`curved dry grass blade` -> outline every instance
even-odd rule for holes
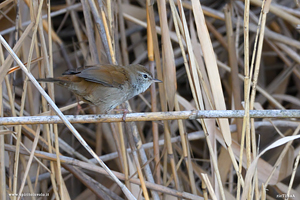
[[[278,140],[270,145],[259,154],[252,162],[248,170],[246,175],[245,182],[250,182],[252,179],[256,169],[258,160],[265,152],[269,150],[277,147],[289,142],[291,142],[295,140],[300,138],[300,135],[295,135],[293,136],[288,136],[284,138],[282,138]],[[246,195],[248,195],[249,189],[250,184],[246,184],[244,188],[243,194],[242,195],[242,199],[246,199]],[[297,134],[298,133],[300,129],[300,124],[295,131],[293,132]]]
[[[203,54],[206,66],[206,68],[209,78],[213,96],[215,104],[215,108],[218,110],[226,110],[223,92],[221,85],[219,73],[217,66],[217,62],[215,56],[212,46],[208,31],[206,27],[203,12],[199,1],[192,0],[193,12],[195,17],[195,21],[197,29],[198,37],[202,46],[202,49],[204,49]],[[241,182],[243,186],[243,179],[239,171],[238,166],[232,151],[231,146],[231,133],[229,128],[229,124],[227,119],[218,119],[219,125],[222,131],[223,137],[227,145],[231,160],[238,176]]]
[[[173,49],[171,44],[171,40],[168,26],[166,10],[166,4],[165,0],[159,0],[158,3],[158,8],[160,19],[160,23],[162,39],[163,47],[162,45],[163,63],[163,83],[165,87],[166,94],[166,98],[168,103],[169,110],[172,111],[174,108],[174,98],[177,87],[176,83],[176,71],[174,59],[174,54]]]

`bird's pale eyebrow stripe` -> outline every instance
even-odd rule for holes
[[[143,72],[137,72],[141,75],[142,75],[146,74],[148,77],[152,78],[152,75],[145,71]]]

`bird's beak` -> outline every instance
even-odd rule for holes
[[[153,79],[153,83],[154,82],[162,83],[162,81],[158,79]]]

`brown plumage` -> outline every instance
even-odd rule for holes
[[[138,65],[121,66],[117,65],[97,65],[89,67],[66,71],[62,77],[54,78],[38,79],[38,81],[51,82],[55,82],[76,94],[81,100],[99,107],[101,113],[106,113],[113,109],[120,104],[146,90],[154,82],[161,82],[160,80],[154,79],[149,71],[144,66],[136,64]]]

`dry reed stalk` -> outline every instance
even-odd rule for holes
[[[79,41],[83,41],[82,32],[79,26],[79,25],[78,21],[79,22],[77,13],[73,10],[72,11],[71,9],[70,14],[76,35],[76,36],[78,40]],[[86,56],[88,55],[87,47],[86,47],[85,43],[81,42],[79,43],[80,47],[80,51],[81,50],[83,55]],[[66,0],[67,6],[72,5],[71,0]],[[48,17],[50,17],[50,13],[48,13]],[[48,30],[52,30],[50,26]],[[51,23],[47,23],[50,25],[51,25]],[[51,60],[50,58],[49,60]]]
[[[154,122],[152,122],[153,143],[153,151],[155,163],[154,171],[155,181],[157,184],[161,184],[160,168],[160,156],[159,147],[158,140],[159,142],[158,124]],[[154,51],[154,43],[153,36],[151,31],[150,18],[149,8],[151,5],[150,1],[147,1],[146,7],[147,15],[147,45],[148,59],[150,63],[149,69],[150,68],[152,74],[155,74]],[[157,109],[156,88],[155,84],[154,83],[153,85],[149,86],[151,87],[151,111],[156,113]]]
[[[299,129],[297,122],[291,122],[299,117],[299,66],[300,60],[296,50],[300,47],[295,28],[300,16],[293,1],[289,0],[283,5],[272,3],[269,10],[276,15],[258,18],[262,3],[257,0],[248,1],[226,4],[203,2],[189,1],[159,1],[156,8],[156,2],[82,0],[80,4],[71,5],[70,1],[60,6],[47,5],[47,15],[36,17],[39,5],[37,1],[27,2],[31,20],[26,22],[26,6],[18,8],[24,15],[14,12],[15,4],[10,0],[0,3],[0,21],[4,27],[0,33],[7,34],[15,30],[18,34],[5,35],[11,46],[16,38],[15,52],[27,65],[33,75],[55,77],[64,65],[62,59],[71,67],[76,62],[76,66],[107,62],[102,54],[107,54],[110,63],[139,63],[149,65],[154,74],[156,63],[157,78],[164,81],[156,91],[154,85],[151,89],[151,106],[149,93],[129,101],[135,112],[127,115],[126,124],[130,121],[151,121],[132,123],[133,130],[127,131],[135,140],[131,143],[132,149],[128,148],[121,121],[122,115],[96,115],[94,107],[89,107],[84,111],[90,115],[72,116],[75,105],[71,100],[62,102],[60,93],[55,94],[57,104],[82,135],[84,139],[108,165],[123,174],[116,173],[135,197],[153,199],[168,198],[171,193],[175,198],[210,199],[238,199],[249,198],[262,199],[274,197],[267,189],[286,194],[297,195],[299,147],[296,137],[288,138],[289,134],[296,134]],[[91,163],[98,163],[79,148],[77,141],[69,137],[69,131],[60,124],[61,120],[51,112],[45,99],[39,100],[40,94],[31,84],[23,83],[22,71],[12,67],[9,77],[5,74],[13,62],[9,55],[6,59],[0,50],[0,79],[4,86],[0,108],[4,108],[0,121],[4,129],[0,133],[0,140],[9,156],[10,162],[0,153],[0,162],[8,165],[8,179],[5,181],[5,166],[0,165],[1,189],[5,191],[6,184],[11,190],[34,192],[38,190],[45,193],[50,190],[50,196],[63,199],[102,198],[120,199],[124,197],[118,186],[102,177],[105,172]],[[237,107],[240,102],[237,83],[244,81],[244,110],[230,111],[209,111],[221,108],[225,101],[227,108]],[[273,146],[271,139],[278,143],[285,139],[287,143],[280,149],[274,149],[260,157],[258,146],[262,149]],[[224,121],[229,119],[231,138],[224,134]],[[43,88],[47,86],[49,95],[54,98],[54,85],[42,83]],[[242,171],[246,172],[243,196],[240,196]],[[34,142],[41,151],[26,147],[28,139]],[[245,121],[241,131],[235,124],[241,117]],[[209,193],[200,187],[201,182],[208,183]],[[43,137],[39,137],[36,131],[43,124]],[[223,94],[212,85],[221,82]],[[112,128],[100,122],[117,122]],[[79,187],[73,180],[75,176],[84,186]],[[219,74],[210,72],[218,64]],[[278,117],[291,118],[285,121],[273,120]],[[19,151],[18,164],[12,161]],[[43,20],[42,24],[35,25],[31,21]],[[157,111],[173,111],[173,103],[176,112],[157,113]],[[261,24],[260,31],[256,36],[257,24]],[[16,132],[18,144],[12,142]],[[39,163],[37,167],[31,164],[33,159]],[[228,9],[225,15],[222,10],[225,4]],[[17,188],[13,180],[13,176],[17,176]],[[65,49],[60,56],[56,49]],[[249,68],[250,54],[254,60]],[[151,113],[139,113],[140,109],[148,112],[151,108]],[[64,99],[71,98],[64,91]],[[59,155],[58,146],[63,154],[70,157]],[[28,168],[35,173],[29,176]],[[106,44],[103,52],[101,41]],[[265,184],[258,188],[258,181]],[[72,36],[77,42],[70,43]],[[238,173],[235,159],[239,162]],[[54,16],[62,21],[58,24]],[[160,101],[155,102],[157,93]],[[13,79],[22,82],[14,84]],[[246,136],[246,149],[243,143]],[[240,137],[237,132],[245,133]],[[223,119],[217,121],[211,117]],[[79,18],[83,12],[84,19]],[[244,69],[244,75],[239,74]],[[209,37],[206,28],[210,31]],[[203,12],[205,19],[199,11]]]
[[[123,172],[125,176],[126,179],[125,180],[126,185],[130,190],[129,177],[129,165],[127,157],[128,156],[126,150],[126,146],[124,134],[122,125],[121,123],[117,123],[118,125],[119,134],[118,138],[119,137],[121,141],[120,140],[121,146],[121,152],[119,157],[120,157],[122,163],[121,164],[123,168]]]
[[[300,25],[300,19],[299,19],[279,8],[272,5],[267,7],[269,7],[270,12],[274,14],[292,24],[292,25],[296,27],[299,23]],[[262,7],[264,3],[264,1],[256,0],[250,0],[250,3],[255,5],[258,6]],[[266,1],[269,2],[271,3],[271,1]]]
[[[15,175],[13,181],[13,193],[16,194],[17,194],[17,185],[18,174],[19,156],[19,150],[21,139],[21,126],[18,126],[17,131],[17,138],[16,147],[17,147],[15,155],[14,166],[14,173]],[[21,116],[23,116],[23,112],[27,93],[27,82],[28,78],[26,78],[23,87],[23,93],[21,98],[20,115]],[[36,21],[36,23],[34,27],[33,26],[34,32],[34,37],[38,29],[38,21]],[[38,9],[37,18],[38,20],[41,13],[42,4],[41,3]],[[28,70],[30,70],[31,56],[33,54],[29,53],[29,61]],[[33,50],[33,45],[31,45],[29,52],[32,52]],[[21,185],[21,189],[18,193],[19,194],[20,194],[22,190],[22,186]],[[16,199],[16,196],[13,198]],[[34,41],[34,38],[33,39],[32,41]],[[20,197],[19,195],[18,200]],[[26,177],[25,175],[24,179]]]
[[[97,50],[94,33],[93,26],[93,24],[91,15],[87,0],[81,0],[82,7],[83,9],[83,13],[85,21],[87,33],[87,35],[89,43],[89,47],[90,51],[89,52],[91,55],[91,63],[87,62],[89,64],[98,64],[100,63]],[[88,56],[88,54],[85,55]]]
[[[293,171],[289,184],[287,194],[286,192],[287,196],[288,197],[289,197],[291,193],[293,183],[294,183],[295,176],[297,168],[299,164],[300,156],[300,152],[299,152],[295,160]]]
[[[280,109],[284,110],[285,108],[271,95],[261,87],[257,85],[256,87],[257,91],[261,93],[266,99],[267,97],[267,100],[271,102],[274,107]],[[223,68],[227,71],[229,72],[231,71],[230,67],[220,62],[218,62],[218,65]],[[239,78],[243,80],[245,77],[245,79],[247,78],[240,74],[239,73]],[[251,81],[250,83],[250,87],[252,85]],[[246,102],[245,100],[245,104],[244,108],[246,106]]]
[[[147,5],[149,20],[150,23],[148,24],[149,30],[150,28],[149,34],[151,34],[152,43],[153,47],[155,61],[157,74],[157,79],[162,80],[163,78],[162,69],[160,55],[160,50],[158,42],[157,32],[157,28],[155,23],[155,19],[154,17],[155,15],[153,6],[154,5],[149,2],[151,1],[147,1]],[[167,103],[165,97],[165,95],[160,95],[160,105],[162,109],[166,111],[167,109]],[[157,178],[161,179],[160,170],[159,171],[160,165],[156,162],[160,162],[160,158],[157,154],[155,159],[156,161],[155,168],[157,168]],[[162,151],[161,155],[164,156],[163,171],[164,172],[166,172],[167,165],[166,164],[167,159],[166,155]],[[159,93],[161,94],[165,94],[165,89],[163,85],[159,84]],[[162,182],[166,184],[166,180],[167,174],[163,173]],[[156,153],[158,150],[158,146],[156,146]],[[159,183],[162,181],[155,180]],[[166,122],[163,123],[166,125]],[[153,141],[156,142],[158,141]]]
[[[231,16],[232,16],[232,6],[231,4],[224,8],[225,18],[225,20],[227,31],[228,50],[229,56],[229,64],[231,68],[231,83],[232,93],[234,104],[234,110],[238,110],[242,109],[241,100],[241,91],[240,82],[238,76],[238,62],[236,50],[235,45],[234,35]],[[242,131],[242,123],[241,119],[236,121],[238,129],[239,130],[237,130],[239,137]]]
[[[27,37],[34,25],[34,22],[31,22],[26,28],[22,35],[19,39],[15,46],[14,45],[13,51],[16,52],[20,49],[21,45],[26,37]],[[13,59],[10,55],[8,58],[6,58],[2,65],[4,67],[1,67],[0,72],[0,83],[2,83],[6,75],[9,68],[13,61]]]
[[[100,2],[99,6],[101,9],[100,14],[95,3],[93,0],[88,0],[90,9],[93,16],[94,20],[96,24],[96,26],[100,36],[101,36],[102,44],[104,47],[109,63],[113,63],[112,58],[110,53],[111,53],[108,42],[107,36],[105,33],[105,29],[103,24],[105,20],[105,19],[102,14],[103,12],[103,6],[101,1],[98,2]]]
[[[128,181],[129,179],[129,171],[128,167],[129,165],[127,157],[127,153],[125,150],[125,144],[123,128],[120,122],[115,124],[111,124],[111,127],[115,141],[116,144],[119,157],[119,161],[121,165],[122,170],[125,175],[126,179],[125,183],[128,188],[130,189],[130,186]]]
[[[134,154],[134,158],[136,167],[138,171],[139,177],[141,179],[142,187],[143,192],[147,200],[149,198],[148,195],[148,193],[145,186],[144,179],[143,177],[141,168],[139,163],[136,163],[140,160],[136,157],[137,155],[138,154]],[[140,138],[138,135],[138,133],[135,128],[134,128],[132,133],[135,137],[134,141],[135,143],[134,145],[133,142],[131,146],[136,145],[139,150],[139,144],[141,143]],[[149,167],[148,164],[145,167],[145,173],[148,180],[149,181],[153,183],[154,183],[153,177]],[[124,144],[124,142],[121,142],[121,146],[122,146],[120,155],[124,155],[122,160],[125,162],[126,167],[125,168],[127,174],[127,162],[125,149]],[[143,164],[147,161],[147,157],[145,156],[143,152],[140,151],[139,154]],[[106,22],[104,22],[104,27],[106,31],[106,35],[109,41],[110,41],[109,29],[107,26]],[[113,52],[114,50],[112,46],[110,45],[109,45],[112,57],[113,63],[117,64],[116,63],[116,61],[114,57],[115,53]],[[151,191],[154,199],[158,199],[157,193]],[[119,124],[119,133],[122,134],[121,124]],[[135,124],[131,124],[134,126],[132,127],[135,127]],[[125,107],[129,107],[131,106],[127,106]],[[131,110],[130,108],[127,109]],[[108,43],[111,44],[111,42]],[[99,5],[101,4],[100,2]]]
[[[287,143],[287,147],[294,139],[299,138],[300,138],[300,136],[295,134],[298,133],[300,129],[300,124],[295,130],[293,134],[293,136],[288,136],[284,138],[278,140],[270,145],[265,149],[261,152],[260,153],[253,161],[247,172],[245,180],[247,181],[251,181],[255,173],[256,169],[257,160],[267,151],[271,149],[284,144]],[[250,184],[247,184],[244,189],[242,197],[242,199],[245,199],[248,194],[249,194],[250,190],[249,190],[251,186]]]
[[[202,199],[202,198],[192,194],[185,192],[178,192],[178,191],[161,185],[155,184],[145,181],[147,188],[160,192],[172,195],[173,196],[191,199]],[[95,172],[103,174],[107,174],[101,167],[88,163],[74,159],[70,157],[62,156],[60,156],[62,161],[65,164],[63,165],[68,164],[81,167],[81,168]],[[45,152],[46,153],[40,154],[38,150],[35,154],[35,156],[54,161],[56,160],[55,155],[51,155]],[[119,179],[124,180],[125,180],[125,178],[124,174],[117,172],[113,172]],[[141,184],[140,180],[137,178],[132,178],[128,180],[131,181],[129,182],[136,184]],[[7,150],[11,151],[15,151],[15,147],[8,147]],[[21,150],[21,153],[27,154],[27,152]],[[66,166],[63,167],[66,168]]]
[[[5,156],[4,143],[5,145],[4,135],[1,134],[0,137],[0,182],[0,187],[1,199],[5,199],[6,197],[6,185],[5,168]],[[0,114],[2,118],[3,116],[3,96],[1,95],[0,98]],[[1,65],[4,61],[3,52],[2,47],[0,47],[0,63]],[[0,87],[0,94],[2,94],[3,94],[3,87]],[[4,128],[1,125],[0,130],[1,131],[3,131]]]
[[[13,2],[13,0],[9,0],[2,2],[0,5],[0,9],[4,8],[4,7]]]
[[[173,110],[174,108],[174,98],[176,90],[176,72],[174,60],[174,54],[173,49],[171,43],[169,30],[167,21],[166,6],[166,2],[163,0],[158,0],[158,9],[160,20],[160,25],[163,45],[162,46],[162,72],[163,76],[164,89],[164,93],[160,93],[161,101],[164,101],[164,106],[162,106],[162,111]],[[169,124],[166,122],[164,122],[164,128],[166,144],[167,151],[164,156],[168,156],[168,163],[167,161],[163,164],[166,165],[170,162],[171,167],[176,189],[180,192],[182,190],[180,185],[176,167],[175,159],[174,154],[170,140],[171,136],[170,135],[171,133]],[[164,174],[166,174],[167,169],[164,165]],[[166,185],[166,177],[164,182]],[[164,99],[161,97],[164,96]]]
[[[207,68],[208,75],[210,78],[210,82],[212,90],[213,97],[215,102],[215,108],[221,110],[226,110],[225,103],[223,97],[223,92],[222,92],[220,80],[218,76],[219,74],[215,57],[214,56],[214,52],[212,48],[207,30],[205,26],[204,18],[200,3],[192,0],[193,6],[193,12],[195,16],[195,21],[197,28],[198,37],[203,49],[206,49],[206,51],[203,51],[203,56],[207,66],[211,66]],[[218,122],[223,134],[224,134],[224,139],[227,144],[228,152],[229,150],[230,157],[240,180],[243,186],[243,181],[241,176],[239,173],[238,167],[231,148],[231,136],[230,134],[228,120],[219,119]],[[220,179],[219,175],[217,176],[218,180],[220,189],[222,188]],[[223,191],[221,189],[221,193],[223,200],[225,197]],[[215,162],[215,169],[217,169]],[[210,145],[209,143],[208,141],[208,145]]]
[[[121,0],[118,0],[118,8],[119,18],[119,22],[118,20],[120,27],[121,42],[122,58],[123,62],[121,62],[125,65],[130,65],[129,60],[127,48],[128,47],[127,44],[125,32],[125,24],[123,15],[123,11],[121,3]]]
[[[265,35],[266,38],[269,38],[276,41],[282,42],[282,43],[290,45],[297,48],[300,48],[300,43],[297,41],[293,39],[282,35],[270,30],[266,30]],[[203,6],[203,11],[206,15],[211,16],[217,19],[224,20],[224,15],[222,12]],[[252,32],[256,32],[257,28],[255,24],[252,23],[248,23],[248,30]],[[184,4],[183,2],[183,6],[191,10],[192,10],[192,6],[190,2],[185,2]],[[239,24],[242,26],[244,24],[243,21]],[[233,22],[234,22],[238,19],[233,18]],[[237,3],[238,5],[238,2]]]
[[[294,128],[298,126],[298,123],[296,122],[292,122],[288,123],[285,121],[279,121],[281,120],[272,122],[272,124],[269,122],[257,122],[255,123],[255,127],[256,129],[260,127],[266,126],[270,126],[287,127]],[[204,138],[204,132],[202,131],[197,132],[189,133],[187,136],[189,141],[197,140],[203,138]],[[107,161],[115,158],[118,156],[117,152],[115,152],[113,153],[108,154],[101,156],[100,156],[103,161]],[[154,146],[153,145],[150,141],[150,143],[143,144],[141,148],[146,149],[152,148]],[[173,143],[177,142],[181,140],[181,138],[182,137],[178,136],[171,139],[172,143]],[[230,128],[232,132],[236,131],[236,127],[235,125],[231,125]],[[27,151],[28,154],[28,156],[30,151],[21,143],[22,147]],[[86,162],[91,162],[95,163],[95,159],[91,159],[91,161],[87,160],[84,161]],[[160,140],[159,143],[159,145],[163,145],[164,144],[164,140]],[[33,135],[33,139],[34,139],[35,135],[33,130],[29,130]],[[131,149],[129,148],[127,150],[129,154],[131,151]],[[44,143],[46,143],[46,141],[40,140]],[[53,156],[54,157],[55,157],[54,153]],[[44,167],[47,169],[45,165]],[[24,151],[23,154],[25,154]],[[42,153],[43,152],[39,153],[42,154]]]
[[[245,110],[228,110],[224,111],[214,110],[195,110],[193,111],[184,111],[162,112],[133,113],[126,114],[125,122],[140,121],[146,121],[169,120],[192,120],[196,119],[217,118],[244,118]],[[31,124],[35,124],[64,123],[58,116],[27,116],[25,117],[8,117],[0,118],[0,125],[8,125]],[[123,114],[105,114],[101,115],[84,115],[78,116],[70,115],[66,115],[66,117],[70,122],[75,123],[94,123],[103,122],[101,123],[110,122],[122,122]],[[300,118],[300,114],[298,110],[251,110],[248,115],[252,118],[292,118]]]
[[[57,161],[56,163],[52,162],[50,164],[51,170],[53,174],[51,177],[51,180],[54,187],[53,188],[56,198],[66,199],[70,199],[68,192],[64,190],[64,184],[61,173],[60,168],[61,170],[61,165],[59,157],[59,149],[58,136],[57,125],[51,125],[46,127],[46,132],[48,143],[48,144],[52,144],[53,139],[50,139],[50,131],[52,132],[53,131],[55,135],[55,150],[57,157]],[[48,18],[48,22],[44,21],[46,20],[40,21],[40,20],[36,23],[39,30],[39,36],[41,43],[41,52],[47,59],[48,57],[48,51],[46,45],[45,37],[43,31],[43,25],[49,31],[47,32],[52,34],[48,34],[49,44],[50,42],[49,49],[51,52],[49,56],[50,60],[46,59],[44,61],[46,68],[45,73],[49,76],[53,76],[53,72],[52,57],[52,37],[55,38],[59,38],[52,35],[57,35],[50,30],[52,30],[51,25],[50,18]],[[48,86],[49,90],[49,94],[50,98],[54,100],[54,89],[53,84],[49,84]],[[44,111],[48,110],[44,100],[44,105],[43,107]],[[40,17],[40,13],[38,13],[36,17],[37,19],[41,19]],[[33,9],[37,9],[34,7],[38,5],[34,4],[33,4]],[[48,14],[50,11],[49,4],[48,7]],[[49,148],[51,154],[53,148]],[[62,46],[62,42],[58,39],[59,42]],[[29,56],[31,56],[32,52],[31,50]],[[56,183],[58,186],[58,188],[56,188]],[[41,4],[38,6],[42,6],[42,2]],[[38,49],[35,50],[39,51]],[[31,59],[30,57],[29,62]]]
[[[24,156],[20,156],[20,159],[23,167],[24,169],[26,164]],[[30,192],[33,193],[34,193],[34,189],[31,183],[28,183],[28,187]],[[30,179],[29,175],[25,175],[27,176],[25,177],[24,178],[28,179],[26,180],[27,182],[31,180]]]
[[[260,67],[262,48],[263,43],[264,33],[266,22],[266,16],[269,11],[269,6],[270,8],[271,1],[264,1],[262,5],[262,11],[260,17],[261,21],[259,21],[259,24],[261,24],[259,35],[258,45],[257,50],[257,54],[253,53],[253,58],[250,71],[253,72],[253,80],[251,76],[252,74],[251,72],[250,76],[250,80],[252,80],[252,88],[250,100],[249,109],[253,109],[254,107],[254,102],[256,94],[256,88],[259,71]],[[247,167],[249,167],[252,159],[250,156],[251,149],[252,147],[252,151],[253,159],[255,159],[257,153],[256,150],[256,139],[254,125],[254,120],[250,118],[251,128],[251,142],[250,139],[250,131],[247,131],[246,137],[247,155]],[[253,180],[255,181],[255,186],[251,186],[256,188],[255,189],[255,193],[257,200],[259,196],[258,185],[258,178],[256,175]],[[254,72],[252,68],[254,61],[254,54],[256,57],[255,63],[255,67]],[[249,189],[248,199],[252,196],[251,192],[251,189]],[[250,144],[252,145],[250,148]],[[257,175],[257,173],[254,174]],[[256,50],[255,48],[254,51]]]
[[[42,162],[37,159],[38,158],[34,156],[34,158],[40,165],[41,166],[48,172],[51,172],[50,169],[47,168],[47,166],[45,166]],[[31,151],[22,143],[20,143],[21,147],[25,149],[26,152],[27,150],[27,154],[28,152],[30,156],[30,152],[33,152]],[[13,139],[17,139],[15,135],[15,134],[14,132],[12,136],[15,138]],[[37,135],[35,135],[35,138],[33,139],[39,138]],[[37,134],[39,133],[37,132],[34,133]]]
[[[144,178],[140,164],[137,152],[136,144],[134,140],[136,140],[135,135],[131,134],[135,131],[130,128],[129,129],[129,125],[125,124],[126,128],[126,134],[129,141],[130,146],[132,151],[133,157],[139,177],[142,189],[145,199],[149,199],[149,195],[146,187]]]
[[[279,104],[274,98],[264,91],[261,87],[257,86],[257,90],[263,94],[264,96],[268,98],[268,100],[272,101],[274,105],[277,105],[275,106],[281,109],[284,109],[284,107]],[[125,18],[141,25],[145,27],[146,27],[146,23],[145,23],[133,18],[126,14],[124,14]],[[220,65],[220,66],[225,68],[225,69],[230,71],[229,68],[222,64],[218,61],[218,65]],[[171,38],[174,40],[172,41],[177,41],[178,43],[178,40],[171,35]],[[156,27],[156,28],[159,34],[161,31],[159,27],[158,27]],[[238,76],[240,77],[238,78],[243,79],[241,75]]]
[[[25,183],[25,179],[28,178],[28,173],[33,159],[34,153],[35,149],[36,150],[38,139],[40,135],[40,127],[38,127],[36,133],[37,133],[35,138],[33,144],[31,151],[30,156],[28,160],[28,163],[27,163],[23,179],[21,183],[21,185],[18,193],[19,195],[20,197],[23,190]],[[23,164],[24,168],[25,166],[25,161]],[[30,191],[33,192],[33,190]]]
[[[69,171],[77,176],[75,177],[78,177],[80,179],[87,179],[85,178],[80,175],[81,173],[77,170],[71,167],[67,167],[68,170],[71,170]],[[52,160],[56,161],[56,158],[54,157],[58,156],[55,154],[53,158],[55,159]],[[89,182],[83,182],[88,186],[89,186]],[[66,165],[64,164],[61,165],[65,168],[66,168]],[[46,147],[49,145],[40,145]],[[88,160],[85,160],[90,163],[92,163]],[[46,142],[44,141],[44,143],[48,143]],[[41,141],[42,140],[38,141],[41,142]]]
[[[178,124],[180,136],[181,136],[183,152],[183,154],[182,156],[186,159],[184,159],[187,166],[188,172],[189,180],[193,194],[197,194],[196,189],[194,178],[193,171],[190,158],[190,154],[188,152],[188,144],[186,140],[185,141],[184,126],[182,120],[178,120]],[[181,39],[181,35],[180,35],[178,26],[180,27],[182,34],[183,32],[183,28],[181,22],[180,24],[180,19],[178,14],[177,14],[175,6],[173,2],[169,2],[171,3],[172,13],[173,15],[176,32],[180,46],[183,57],[186,59],[184,55],[184,50],[183,45]],[[174,104],[175,102],[175,109],[176,111],[180,111],[180,109],[177,97],[176,95],[175,99]],[[185,66],[186,68],[188,67],[186,66]]]
[[[211,197],[213,200],[217,200],[217,197],[211,184],[207,176],[207,174],[201,174],[203,179],[203,182],[205,182],[205,185],[209,192]]]
[[[134,198],[127,188],[115,177],[113,173],[110,172],[109,168],[107,168],[105,164],[100,160],[99,159],[94,152],[87,144],[82,138],[79,134],[61,112],[57,107],[46,93],[37,82],[33,76],[27,70],[23,64],[20,60],[15,54],[14,52],[6,42],[2,36],[0,34],[0,40],[3,45],[9,52],[12,56],[18,63],[22,69],[37,88],[40,92],[47,100],[58,115],[63,119],[66,124],[83,145],[99,162],[108,172],[118,184],[124,192],[129,199],[134,199]],[[16,185],[14,187],[16,192]],[[16,181],[13,183],[16,184]]]
[[[55,155],[54,156],[55,158]],[[72,159],[71,158],[71,160],[72,160]]]
[[[130,141],[130,139],[132,136],[132,144],[130,145],[133,151],[138,151],[138,154],[141,161],[141,165],[145,166],[144,167],[144,173],[146,178],[149,182],[154,183],[154,179],[150,168],[149,166],[148,159],[145,153],[144,149],[141,148],[141,144],[143,143],[140,136],[135,123],[134,122],[130,122],[129,124],[125,124],[125,126],[128,126],[127,131],[130,130],[131,134],[133,135],[129,136],[127,132],[127,137]],[[158,194],[154,191],[151,191],[152,197],[153,199],[158,200],[159,198]],[[131,129],[129,129],[129,125],[130,125]],[[124,146],[124,150],[125,152],[125,148]],[[129,104],[128,107],[130,108]],[[134,144],[134,148],[133,146]]]

